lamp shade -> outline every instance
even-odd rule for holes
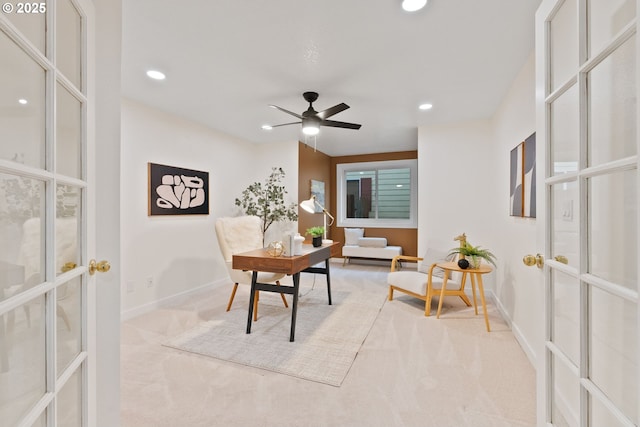
[[[300,207],[306,211],[310,213],[315,213],[315,196],[312,196],[311,198],[300,203]]]

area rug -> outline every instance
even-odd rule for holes
[[[259,317],[252,325],[251,334],[246,334],[247,304],[235,304],[233,310],[221,314],[169,340],[164,345],[182,350],[284,374],[337,387],[342,384],[386,299],[386,292],[344,291],[332,291],[332,305],[328,305],[325,285],[309,290],[301,289],[301,296],[298,301],[295,341],[289,342],[291,318],[291,308],[285,308],[279,295],[262,292],[260,296]],[[249,298],[248,297],[236,296],[236,303]]]

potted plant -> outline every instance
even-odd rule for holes
[[[286,175],[283,168],[273,167],[270,175],[264,183],[255,182],[247,187],[242,193],[241,198],[235,198],[235,205],[240,207],[245,215],[254,215],[262,218],[263,245],[265,235],[267,230],[273,223],[286,220],[291,221],[297,221],[298,217],[297,212],[297,205],[294,203],[286,204],[284,198],[287,192],[282,181]]]
[[[314,247],[318,247],[322,245],[322,239],[325,230],[323,226],[315,226],[307,229],[305,234],[311,235],[312,237],[312,243]]]
[[[489,250],[481,248],[480,246],[474,246],[465,241],[461,246],[451,249],[448,255],[460,255],[459,266],[464,269],[465,262],[460,265],[460,261],[465,260],[467,256],[469,258],[467,266],[478,269],[483,259],[487,262],[495,266],[496,266],[495,262],[496,258]]]

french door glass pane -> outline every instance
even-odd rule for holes
[[[56,269],[56,276],[74,268],[80,263],[80,234],[79,225],[81,197],[81,192],[80,188],[67,185],[57,185],[56,192],[56,246],[57,250]]]
[[[56,32],[56,65],[69,80],[80,90],[82,86],[81,75],[81,19],[80,15],[70,0],[57,0],[56,17],[57,21]]]
[[[21,163],[38,168],[44,168],[45,164],[45,70],[35,62],[4,33],[0,32],[0,93],[0,150],[0,158]]]
[[[42,414],[32,425],[32,427],[46,427],[46,413],[47,415],[46,409]]]
[[[580,329],[579,325],[580,315],[580,297],[578,280],[564,273],[554,270],[552,274],[553,304],[553,315],[552,340],[575,365],[579,365],[580,340],[579,335]]]
[[[44,272],[45,250],[43,242],[44,232],[40,217],[44,215],[45,184],[37,180],[0,173],[0,242],[0,301],[26,290],[44,281]]]
[[[552,256],[562,256],[566,258],[568,265],[578,268],[579,252],[579,206],[578,187],[577,180],[553,185],[551,189],[552,195],[552,201],[553,221],[551,222],[552,228]]]
[[[635,38],[631,38],[600,63],[588,74],[590,119],[589,124],[589,165],[591,166],[626,157],[636,154],[637,116],[636,81]]]
[[[551,103],[551,118],[550,122],[551,134],[551,143],[552,175],[557,175],[577,171],[578,167],[579,151],[579,125],[578,88],[575,84]]]
[[[608,427],[627,427],[629,424],[624,424],[617,419],[609,410],[604,404],[594,397],[590,395],[589,403],[590,401],[590,411],[589,418],[590,420],[589,425],[593,427],[605,426]]]
[[[0,316],[0,328],[3,328],[4,338],[0,347],[0,418],[2,425],[13,426],[30,410],[45,393],[46,389],[45,336],[45,296],[40,296],[30,301],[10,312]]]
[[[65,88],[58,83],[56,119],[57,123],[56,134],[56,162],[57,172],[61,174],[76,178],[81,178],[80,155],[81,157],[82,129],[81,124],[82,120],[81,109],[81,102],[76,98]]]
[[[67,427],[82,427],[82,368],[79,368],[69,379],[58,395],[57,414],[57,425]]]
[[[572,372],[558,357],[554,355],[551,360],[552,380],[552,411],[551,415],[554,426],[563,427],[578,427],[580,394],[580,387],[578,379]]]
[[[61,375],[64,370],[81,351],[81,318],[82,314],[81,309],[82,294],[81,289],[81,277],[76,277],[70,281],[59,286],[57,290],[56,308],[57,356],[57,376]]]
[[[588,271],[597,276],[633,290],[637,290],[637,274],[638,252],[636,237],[637,233],[637,170],[630,170],[591,178],[588,180],[589,196],[589,260]]]
[[[636,2],[627,0],[589,0],[587,9],[588,13],[589,45],[590,57],[593,56],[603,49],[608,42],[636,17]]]
[[[589,334],[590,356],[590,378],[624,414],[638,424],[636,404],[638,400],[638,349],[637,332],[638,316],[636,303],[618,297],[595,287],[590,288],[590,329]]]
[[[20,6],[13,2],[9,2],[14,6],[13,12],[4,14],[25,37],[44,55],[46,52],[46,12],[47,6],[44,1],[40,2],[20,2]],[[17,13],[21,10],[28,13]]]
[[[551,91],[553,91],[568,81],[574,75],[578,65],[577,12],[577,0],[566,0],[551,21],[550,26],[550,63],[551,71],[550,75]]]

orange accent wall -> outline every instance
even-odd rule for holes
[[[321,152],[314,149],[303,143],[299,142],[298,191],[298,203],[311,198],[311,180],[321,181],[325,183],[325,199],[326,203],[325,207],[332,215],[335,210],[333,207],[335,200],[331,198],[335,185],[332,181],[331,166],[331,157]],[[312,226],[323,226],[323,214],[312,214],[308,213],[302,209],[298,208],[299,219],[298,220],[298,232],[305,237],[306,240],[311,240],[311,236],[305,236],[305,231]],[[341,240],[333,237],[332,230],[328,229],[328,238],[336,240]]]
[[[325,182],[325,193],[326,209],[335,216],[336,198],[336,184],[335,180],[337,164],[394,160],[417,159],[417,151],[412,151],[331,157],[300,142],[299,147],[299,183],[298,198],[299,202],[308,199],[310,195],[311,179]],[[365,236],[386,238],[389,245],[403,246],[403,254],[417,256],[417,229],[393,228],[371,228],[365,230]],[[306,229],[310,227],[323,224],[322,214],[310,214],[299,208],[299,231],[303,236]],[[329,238],[340,242],[344,242],[344,232],[342,227],[338,227],[334,224],[328,231]],[[304,238],[310,239],[309,235]]]

